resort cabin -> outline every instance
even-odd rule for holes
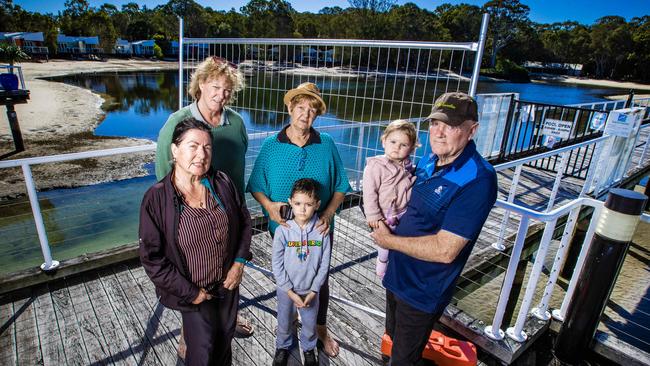
[[[114,52],[116,55],[127,56],[131,56],[132,54],[132,50],[131,43],[127,40],[117,38],[115,46],[114,48]]]
[[[103,53],[103,49],[99,47],[99,37],[95,36],[90,37],[80,36],[67,36],[63,34],[59,34],[57,37],[57,50],[59,54],[76,55],[82,56],[87,55],[97,55]]]
[[[542,73],[560,75],[576,76],[580,76],[583,66],[582,64],[556,63],[547,62],[529,61],[525,61],[523,65],[529,72],[534,73]]]
[[[131,42],[132,53],[134,56],[145,57],[150,57],[154,55],[154,50],[155,40],[140,40],[138,41]]]
[[[12,43],[21,48],[22,50],[33,58],[43,58],[47,59],[49,54],[49,50],[44,43],[44,37],[42,32],[0,32],[0,42]]]
[[[171,43],[171,55],[176,56],[179,54],[179,42],[177,41],[172,40]]]
[[[334,59],[334,49],[321,50],[310,47],[308,48],[303,48],[301,54],[296,57],[296,61],[305,64],[317,64],[322,65],[326,63],[333,63]]]

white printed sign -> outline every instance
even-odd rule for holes
[[[623,109],[610,112],[608,119],[606,124],[604,133],[613,136],[628,137],[635,128],[636,116],[633,110],[627,109]]]
[[[569,121],[565,121],[553,119],[546,119],[543,124],[542,133],[543,135],[556,137],[562,139],[567,139],[570,135],[573,123]]]

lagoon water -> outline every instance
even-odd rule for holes
[[[61,260],[96,251],[137,241],[139,203],[143,193],[154,181],[154,176],[143,177],[73,189],[59,189],[38,193],[54,259]],[[177,109],[178,77],[175,71],[151,72],[65,76],[54,80],[87,88],[106,97],[108,110],[105,120],[97,127],[95,134],[103,136],[122,136],[144,138],[155,141],[158,131],[170,113]],[[0,248],[0,273],[7,273],[42,264],[42,257],[28,200],[19,199],[0,204],[0,237],[5,238]],[[523,100],[557,104],[570,104],[603,101],[603,95],[624,94],[628,90],[532,83],[524,84],[479,82],[478,93],[518,92]],[[354,108],[355,116],[342,115],[346,99],[332,97],[327,115],[318,118],[317,125],[321,128],[348,120],[374,121],[395,118],[398,112],[425,113],[422,106],[390,103],[381,106],[378,102],[367,102]],[[277,106],[282,101],[282,92],[293,85],[286,81],[260,77],[248,82],[252,85],[264,85],[272,91],[254,88],[239,95],[239,106]],[[240,110],[250,132],[271,131],[286,123],[286,114],[264,112]],[[348,147],[340,146],[340,152],[347,168],[354,167],[363,156],[359,156],[355,147],[359,140],[359,130],[346,129],[330,132],[337,141],[347,142]],[[325,93],[337,89],[367,88],[366,84],[356,81],[318,82]],[[422,91],[421,85],[416,81],[406,85],[405,95],[412,95],[414,100],[430,100],[433,93],[429,90]],[[379,129],[366,130],[363,143],[366,147],[377,148]],[[249,171],[262,138],[252,140],[247,159]],[[389,82],[380,86],[389,90],[394,86]],[[350,180],[357,180],[359,176],[350,176]]]

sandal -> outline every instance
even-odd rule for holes
[[[251,322],[247,319],[242,317],[243,316],[238,316],[237,318],[237,322],[235,330],[235,336],[239,338],[247,338],[253,335],[254,331],[254,327]]]

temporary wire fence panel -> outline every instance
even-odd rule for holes
[[[186,91],[192,73],[198,64],[208,57],[221,57],[233,63],[246,76],[246,87],[236,98],[233,107],[243,116],[250,136],[249,143],[250,154],[247,158],[247,176],[263,140],[289,123],[289,117],[283,98],[286,92],[304,82],[313,82],[318,86],[327,105],[327,112],[315,121],[314,127],[320,131],[329,133],[336,142],[353,185],[357,188],[366,157],[383,153],[379,139],[383,126],[396,119],[407,119],[417,122],[427,116],[436,97],[447,91],[468,91],[476,47],[475,43],[450,43],[282,39],[185,39],[183,87]],[[184,104],[191,103],[191,98],[186,94]],[[425,135],[427,126],[422,126]]]
[[[249,135],[249,152],[247,156],[246,180],[250,174],[256,157],[265,138],[276,133],[291,121],[283,99],[286,92],[304,82],[312,82],[319,86],[328,111],[316,119],[313,126],[320,132],[332,135],[354,191],[360,191],[365,159],[383,153],[380,137],[386,124],[397,119],[405,119],[414,123],[419,133],[420,148],[414,153],[414,158],[423,156],[428,150],[428,126],[423,123],[437,97],[446,92],[453,91],[469,92],[472,70],[477,47],[475,43],[400,42],[343,40],[258,39],[184,39],[184,62],[183,89],[187,90],[193,72],[199,63],[209,57],[220,57],[234,64],[245,76],[246,87],[237,96],[232,106],[244,119]],[[355,193],[353,199],[347,201],[336,220],[330,278],[333,297],[346,299],[380,313],[384,311],[384,291],[380,279],[375,273],[376,248],[369,235],[369,230],[358,204],[360,193]],[[268,268],[268,257],[264,252],[270,253],[270,238],[265,234],[256,235],[253,252],[259,253],[257,265]],[[183,102],[186,106],[192,99],[186,94]]]

